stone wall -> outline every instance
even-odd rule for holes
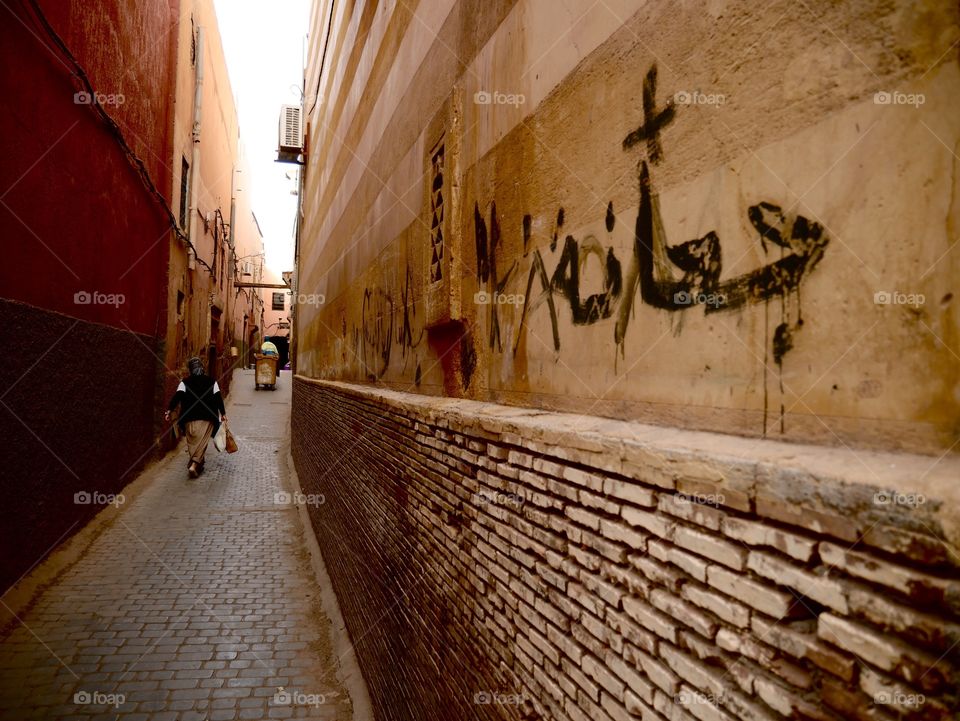
[[[957,310],[960,124],[960,14],[952,0],[820,3],[722,1],[686,2],[551,0],[414,0],[393,4],[316,2],[304,102],[308,127],[297,297],[324,299],[297,308],[298,369],[309,377],[384,384],[389,388],[784,440],[940,454],[954,445],[960,426],[960,317]]]
[[[954,718],[959,710],[960,584],[957,580],[957,460],[863,452],[853,462],[849,453],[454,399],[435,398],[297,376],[293,389],[293,452],[303,492],[323,501],[309,509],[379,720],[546,719],[553,721],[702,721]]]

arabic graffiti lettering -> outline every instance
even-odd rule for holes
[[[393,301],[381,288],[364,289],[361,316],[361,326],[355,336],[357,346],[356,354],[368,379],[379,379],[386,372],[390,361],[393,331]]]
[[[359,364],[362,376],[368,380],[379,380],[389,369],[394,344],[399,346],[404,367],[413,350],[419,346],[425,334],[422,319],[418,321],[413,285],[413,276],[408,264],[404,271],[402,288],[395,302],[396,293],[377,285],[364,289],[359,324],[353,331],[354,354]],[[420,373],[419,361],[416,372]]]
[[[530,259],[513,349],[515,356],[532,318],[542,308],[548,313],[554,352],[558,355],[562,346],[557,309],[569,305],[572,326],[592,325],[611,318],[616,357],[625,357],[625,343],[629,326],[636,317],[637,302],[654,309],[675,313],[702,306],[706,314],[729,312],[780,297],[780,321],[772,335],[768,351],[781,370],[785,355],[794,347],[796,330],[804,324],[799,308],[800,283],[821,261],[829,240],[821,225],[768,199],[747,206],[745,215],[750,226],[757,232],[762,253],[778,252],[780,257],[759,268],[731,278],[723,277],[723,246],[717,230],[671,246],[664,227],[659,196],[654,185],[652,168],[665,161],[662,136],[678,116],[672,101],[658,109],[656,102],[657,68],[654,64],[643,79],[643,123],[624,137],[621,148],[627,153],[639,148],[643,154],[637,165],[638,206],[628,258],[622,263],[613,244],[605,246],[593,234],[579,239],[564,230],[566,212],[559,207],[549,242],[549,254],[560,253],[551,271],[544,259],[548,249],[532,245],[532,215],[524,214],[521,225],[523,256]],[[519,265],[516,260],[501,277],[497,271],[497,251],[500,241],[500,225],[495,202],[490,202],[489,227],[477,202],[474,211],[478,285],[501,294]],[[497,304],[489,305],[489,348],[501,351],[501,320]],[[607,205],[603,225],[611,236],[618,220],[611,200]],[[796,319],[789,318],[787,297],[796,294]],[[591,291],[583,288],[585,274],[594,279]],[[766,432],[766,401],[763,427]]]

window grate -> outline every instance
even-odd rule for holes
[[[432,168],[430,197],[431,201],[431,249],[430,280],[431,284],[443,280],[443,264],[444,248],[443,225],[443,207],[444,203],[443,194],[444,145],[440,144],[432,156],[431,163]]]

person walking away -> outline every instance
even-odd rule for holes
[[[227,421],[222,395],[216,380],[205,374],[202,362],[199,357],[193,357],[187,362],[189,375],[180,382],[163,417],[168,421],[174,408],[180,407],[178,424],[182,432],[186,435],[189,455],[188,474],[190,478],[196,478],[203,472],[206,447],[221,423]]]

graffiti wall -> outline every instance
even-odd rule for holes
[[[684,427],[841,445],[897,447],[936,453],[950,448],[960,433],[960,329],[954,296],[960,269],[957,163],[960,134],[957,7],[945,2],[811,8],[780,2],[762,10],[744,2],[685,3],[666,9],[639,2],[588,8],[589,3],[519,3],[443,3],[331,17],[334,43],[362,42],[362,50],[339,55],[306,83],[321,98],[308,116],[316,165],[307,168],[298,291],[324,300],[297,309],[298,369],[305,375]]]

